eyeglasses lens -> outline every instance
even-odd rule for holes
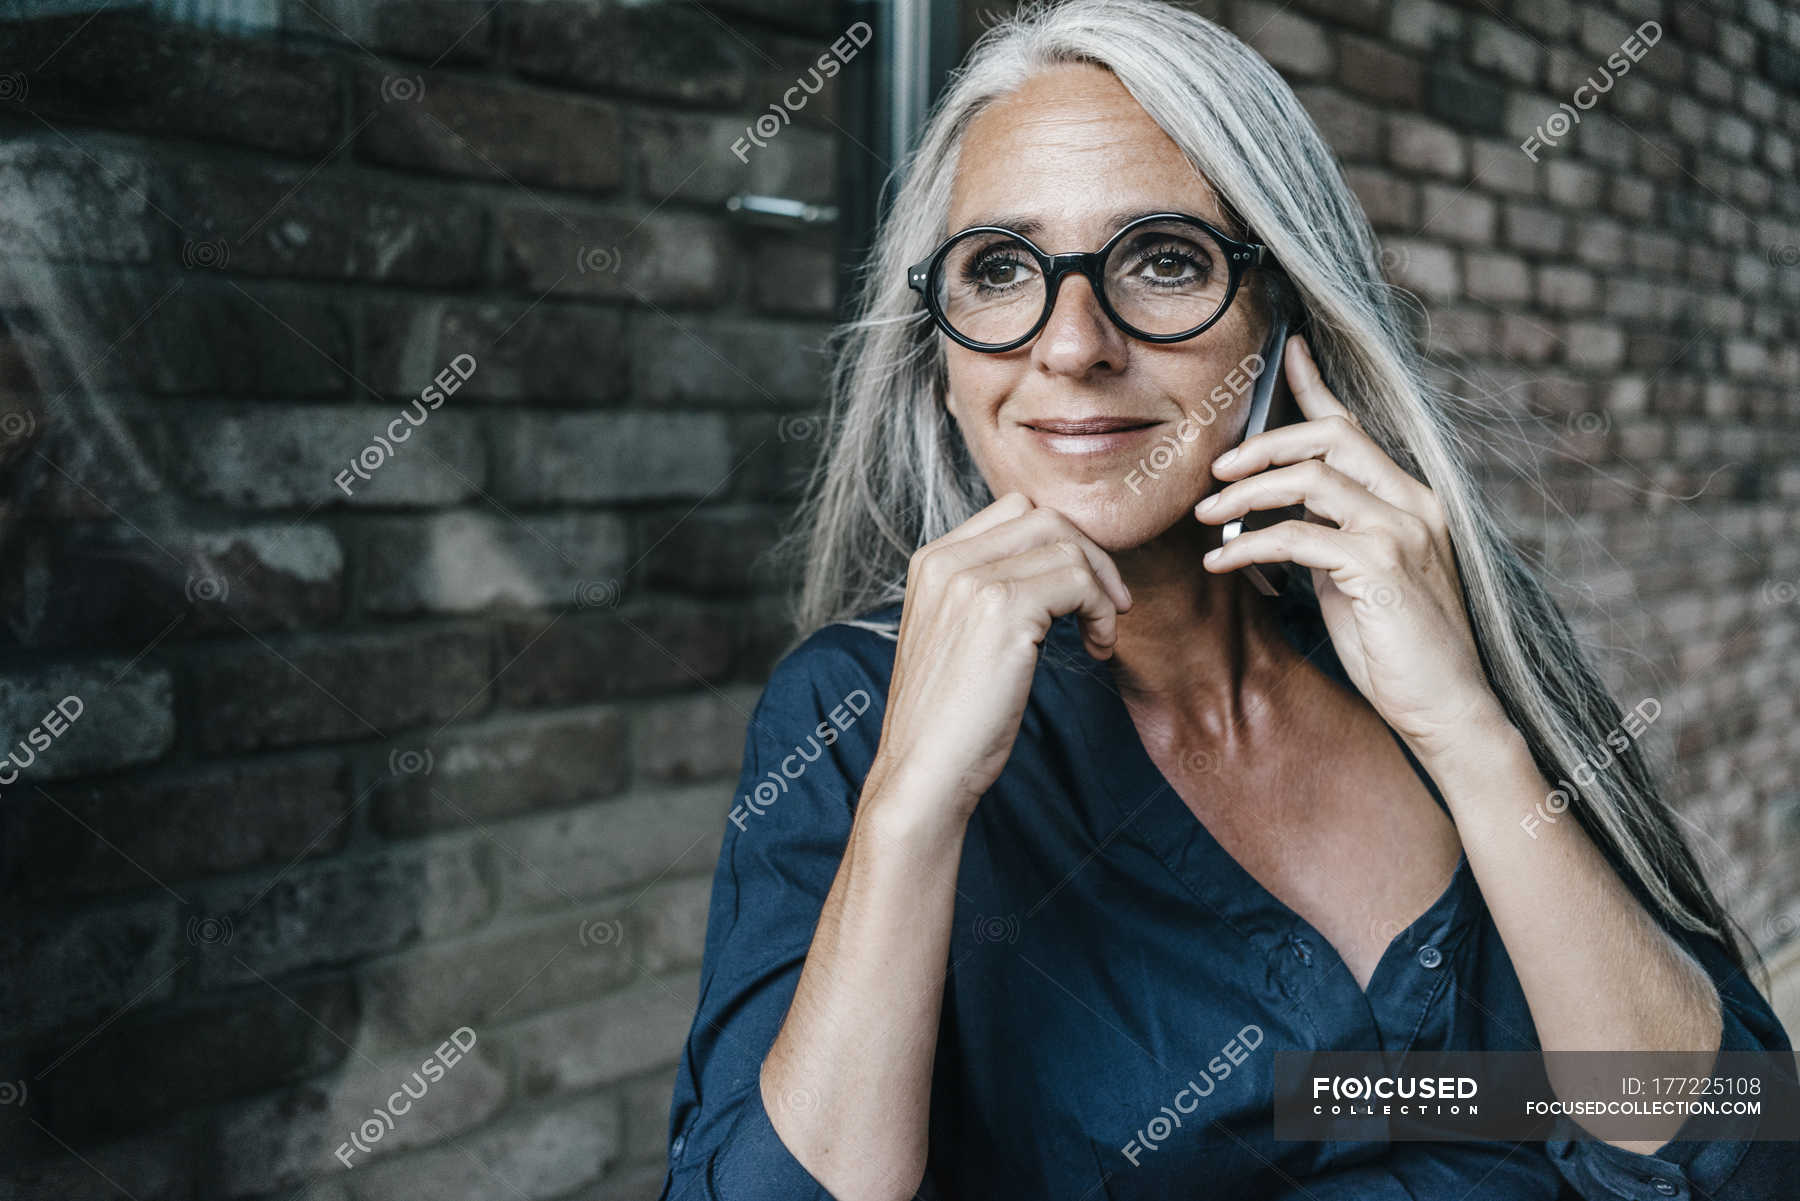
[[[1114,245],[1099,269],[1106,299],[1129,332],[1159,337],[1183,334],[1209,323],[1224,305],[1231,279],[1225,250],[1203,226],[1169,218],[1133,228]],[[932,282],[940,311],[951,328],[972,341],[995,346],[1026,336],[1045,311],[1045,281],[1038,259],[1019,237],[980,230],[960,237],[945,253]]]

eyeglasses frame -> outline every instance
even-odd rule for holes
[[[909,287],[920,293],[936,325],[957,343],[982,353],[1006,353],[1030,342],[1043,328],[1053,311],[1062,280],[1072,272],[1085,276],[1103,312],[1120,331],[1140,340],[1164,345],[1194,338],[1220,320],[1229,309],[1248,269],[1276,265],[1264,244],[1235,239],[1201,217],[1172,211],[1146,214],[1125,224],[1097,251],[1046,254],[1025,236],[1001,226],[975,226],[950,235],[926,259],[907,269]],[[1144,225],[1173,219],[1192,222],[1218,241],[1226,253],[1228,287],[1218,310],[1203,324],[1178,334],[1156,335],[1139,331],[1121,318],[1109,302],[1100,274],[1100,267],[1119,242],[1133,230]],[[1034,256],[1046,282],[1044,309],[1030,331],[1007,343],[982,343],[967,337],[952,328],[930,283],[953,244],[978,232],[1003,234],[1018,241]]]

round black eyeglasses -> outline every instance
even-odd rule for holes
[[[1015,349],[1034,338],[1048,320],[1062,279],[1074,271],[1086,277],[1109,320],[1130,336],[1153,343],[1180,342],[1202,333],[1224,314],[1249,268],[1263,266],[1268,255],[1264,244],[1236,240],[1197,216],[1165,212],[1144,215],[1122,226],[1099,251],[1047,255],[1023,235],[999,226],[972,227],[951,236],[928,258],[908,269],[908,286],[920,292],[936,324],[955,341],[978,352],[999,353]]]

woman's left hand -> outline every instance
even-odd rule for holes
[[[1302,337],[1288,340],[1284,364],[1290,387],[1305,420],[1256,434],[1213,462],[1214,474],[1227,485],[1195,506],[1200,521],[1219,525],[1249,512],[1303,503],[1308,517],[1246,531],[1203,557],[1206,569],[1223,574],[1253,563],[1289,562],[1310,568],[1324,621],[1347,675],[1388,724],[1419,754],[1443,750],[1496,720],[1503,712],[1482,671],[1463,601],[1452,544],[1441,504],[1432,490],[1402,469],[1364,432],[1325,384]]]

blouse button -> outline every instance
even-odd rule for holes
[[[1442,962],[1443,958],[1442,954],[1435,946],[1428,944],[1420,948],[1417,956],[1417,961],[1424,969],[1436,969]]]
[[[1680,1189],[1673,1183],[1663,1178],[1655,1178],[1652,1185],[1658,1193],[1667,1196],[1672,1196],[1678,1193]]]
[[[685,1147],[685,1134],[678,1134],[672,1141],[669,1148],[670,1158],[673,1160],[679,1160]]]

